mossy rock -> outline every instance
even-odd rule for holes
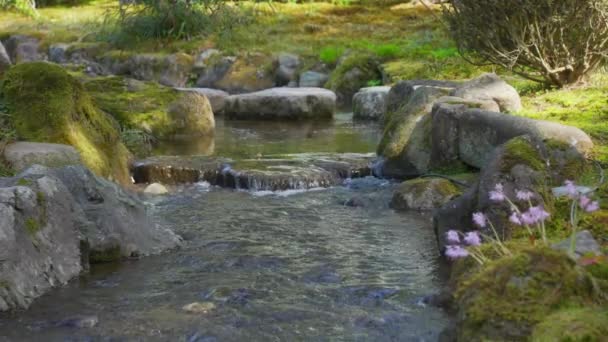
[[[94,105],[89,95],[80,82],[59,66],[52,63],[36,62],[20,64],[14,67],[6,74],[3,89],[11,117],[11,121],[20,139],[37,142],[48,142],[72,145],[78,150],[85,165],[97,174],[125,184],[129,183],[128,160],[131,154],[121,142],[119,128],[114,120]]]
[[[169,87],[163,86],[155,82],[142,81],[116,76],[89,78],[83,78],[84,85],[92,97],[97,106],[114,117],[123,128],[141,130],[149,133],[157,139],[167,139],[181,135],[209,135],[213,133],[214,125],[213,113],[207,98],[199,94],[191,92],[182,92]]]
[[[274,87],[275,81],[275,74],[277,66],[277,62],[273,57],[258,53],[252,53],[244,55],[238,57],[223,77],[213,84],[214,86],[230,93],[246,93],[258,91]],[[215,63],[223,61],[221,59],[217,59]],[[212,67],[213,61],[209,61]]]
[[[441,178],[420,178],[407,181],[401,184],[394,194],[390,205],[393,209],[400,210],[432,210],[440,207],[463,192],[449,180]]]
[[[603,341],[608,335],[608,311],[592,307],[590,308],[569,308],[558,311],[548,316],[539,324],[534,329],[531,340],[540,342],[567,341]]]
[[[520,252],[488,263],[480,271],[459,280],[455,296],[458,309],[458,339],[464,341],[499,340],[524,340],[530,337],[536,325],[544,321],[549,314],[566,307],[574,305],[585,305],[599,300],[589,275],[564,253],[550,249],[538,247]]]
[[[366,87],[370,81],[382,80],[382,76],[379,67],[379,62],[376,56],[370,53],[352,53],[342,59],[338,64],[336,68],[331,74],[329,79],[325,87],[332,90],[336,93],[340,104],[347,105],[352,102],[352,97],[362,88]]]

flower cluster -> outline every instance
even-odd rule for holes
[[[459,231],[453,230],[449,230],[446,234],[446,241],[447,243],[445,253],[446,257],[452,260],[469,256],[469,252],[464,246],[470,246],[472,247],[481,245],[481,238],[479,232],[475,231],[468,232],[463,234],[458,232]],[[463,235],[461,240],[461,234]]]
[[[586,193],[583,192],[578,189],[573,181],[567,180],[565,184],[568,196],[573,200],[577,201],[581,209],[588,213],[594,212],[599,210],[599,201],[593,201],[588,197]]]

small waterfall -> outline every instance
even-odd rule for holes
[[[370,163],[369,166],[372,172],[372,176],[379,178],[383,178],[383,172],[385,161],[386,161],[384,157],[379,156]]]

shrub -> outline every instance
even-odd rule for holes
[[[604,0],[513,0],[509,1],[499,0],[480,1],[476,0],[449,0],[450,6],[446,6],[444,12],[452,36],[458,45],[459,51],[466,59],[475,64],[496,64],[510,69],[520,75],[532,80],[561,87],[581,82],[587,74],[599,67],[608,53],[608,2]]]
[[[37,17],[38,15],[36,8],[36,2],[33,0],[0,0],[0,9],[5,10],[14,10],[32,17]]]

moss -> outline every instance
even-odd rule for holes
[[[602,341],[608,334],[608,311],[595,308],[570,308],[558,311],[548,316],[539,324],[535,328],[531,340],[540,342],[559,341]]]
[[[22,186],[26,186],[31,185],[31,181],[24,178],[20,178],[17,182],[17,185]]]
[[[91,250],[89,254],[89,260],[91,264],[112,262],[121,261],[122,257],[120,246],[114,246],[103,250]]]
[[[366,86],[369,81],[383,78],[378,67],[379,65],[376,57],[370,53],[355,52],[345,57],[331,74],[329,79],[325,87],[345,96],[351,96],[361,88]],[[357,69],[361,72],[354,75],[351,71]],[[349,97],[346,102],[351,102]]]
[[[222,79],[217,82],[217,86],[222,89],[237,89],[243,92],[249,92],[256,91],[273,87],[275,75],[273,73],[276,67],[274,58],[258,53],[253,53],[239,56],[231,66],[230,69]]]
[[[522,137],[517,137],[504,144],[505,153],[503,157],[502,171],[507,171],[516,165],[521,164],[525,165],[536,171],[546,171],[546,166],[541,155],[528,140]]]
[[[478,272],[460,279],[455,297],[461,310],[459,339],[466,340],[483,338],[500,340],[523,339],[530,335],[534,326],[544,320],[548,314],[565,307],[573,305],[585,305],[600,300],[596,295],[589,275],[565,254],[555,250],[537,247],[517,253],[511,257],[505,257],[489,263]]]
[[[28,234],[33,237],[41,228],[41,224],[34,218],[27,218],[25,222],[25,227]]]
[[[80,82],[57,65],[42,62],[19,64],[8,72],[5,79],[3,90],[7,96],[12,123],[21,139],[33,141],[59,143],[72,145],[79,151],[84,164],[97,174],[127,184],[129,180],[127,162],[130,154],[120,140],[119,129],[113,120],[95,106]]]
[[[118,76],[84,79],[85,87],[92,97],[96,105],[104,111],[112,115],[124,129],[138,129],[146,131],[152,131],[157,138],[170,134],[171,126],[167,111],[169,105],[180,98],[183,94],[171,88],[165,87],[153,82],[145,82],[126,79]]]

